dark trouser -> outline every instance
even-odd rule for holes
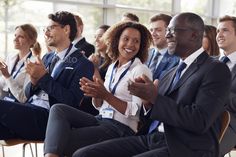
[[[44,154],[51,153],[56,154],[60,156],[70,156],[78,149],[85,146],[96,143],[106,140],[126,136],[130,136],[135,134],[129,127],[114,120],[104,119],[99,118],[71,107],[61,104],[56,104],[51,108],[48,122],[48,126],[46,131],[46,135],[44,149]]]
[[[48,110],[34,105],[28,104],[23,104],[12,102],[1,100],[0,101],[0,139],[10,139],[17,138],[29,140],[44,140],[46,127],[48,118]]]
[[[125,137],[116,139],[109,140],[99,143],[88,146],[80,149],[76,151],[73,155],[73,157],[135,157],[169,157],[169,155],[167,147],[165,141],[164,134],[162,133],[154,133],[150,135],[136,136]],[[155,144],[151,144],[153,139],[154,137],[156,142]]]

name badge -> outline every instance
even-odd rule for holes
[[[101,113],[103,119],[104,118],[113,119],[114,114],[114,110],[110,108],[106,108],[104,109],[103,109]]]
[[[15,102],[15,99],[5,96],[3,99],[4,100],[12,102]]]

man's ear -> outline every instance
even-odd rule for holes
[[[200,34],[198,34],[200,33],[196,31],[192,31],[191,37],[191,41],[195,41],[198,40]]]
[[[64,32],[69,35],[70,33],[70,26],[69,25],[65,25],[64,28]]]

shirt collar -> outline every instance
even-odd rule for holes
[[[185,59],[184,61],[187,65],[186,69],[190,66],[199,55],[204,52],[204,50],[202,46],[201,48],[196,51],[186,58]],[[180,63],[183,61],[181,58]]]
[[[234,51],[234,52],[228,55],[227,56],[229,58],[230,62],[234,63],[235,65],[236,61],[236,51]],[[220,59],[224,56],[226,56],[224,53],[221,53],[220,58],[218,59]]]
[[[63,60],[66,53],[69,47],[65,49],[62,51],[54,53],[61,59],[59,60]]]
[[[81,37],[74,39],[75,40],[71,43],[73,44],[76,44],[77,43],[82,39],[85,37]]]
[[[158,51],[162,56],[166,53],[168,48],[166,47],[167,48],[160,49],[156,49],[156,51]]]

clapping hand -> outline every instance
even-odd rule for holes
[[[152,104],[156,103],[155,102],[156,97],[158,92],[158,80],[156,80],[153,82],[145,75],[140,76],[142,77],[135,78],[135,80],[130,82],[128,86],[128,90],[130,91],[130,94],[137,96],[146,101]]]
[[[9,72],[8,71],[8,67],[4,61],[0,58],[0,70],[2,73],[2,74],[5,78],[9,78],[10,76]]]
[[[83,91],[85,96],[91,96],[89,97],[99,98],[104,100],[107,94],[109,94],[109,93],[106,89],[103,84],[103,81],[100,79],[94,77],[92,81],[84,77],[80,79],[80,83],[81,87],[80,89]]]
[[[26,62],[26,72],[30,75],[31,83],[34,85],[36,85],[39,79],[43,77],[47,72],[47,71],[42,61],[39,57],[38,55],[36,58],[36,61],[34,62],[32,62],[28,59]]]

